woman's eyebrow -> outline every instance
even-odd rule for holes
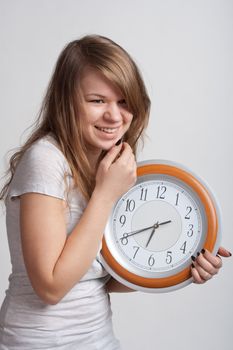
[[[94,96],[100,98],[106,99],[107,97],[101,94],[97,93],[89,93],[84,95],[87,97],[90,96]],[[124,100],[124,98],[123,97],[119,97],[118,100]]]
[[[95,96],[103,98],[107,97],[106,96],[96,93],[89,93],[85,95],[88,96]]]

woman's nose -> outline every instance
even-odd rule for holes
[[[117,103],[111,103],[113,104],[108,104],[106,109],[105,110],[104,114],[104,118],[111,121],[116,122],[120,121],[122,118],[120,108]]]

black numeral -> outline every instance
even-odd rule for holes
[[[176,201],[175,206],[178,206],[179,197],[179,193],[177,193],[176,196]]]
[[[136,201],[132,200],[127,199],[126,206],[126,211],[128,211],[132,212],[135,208],[135,202]]]
[[[124,233],[122,239],[121,237],[121,241],[122,245],[127,245],[128,243],[128,234],[126,233]]]
[[[192,209],[193,208],[189,206],[188,205],[186,209],[187,211],[185,218],[186,219],[190,219],[190,215],[189,214],[191,213]]]
[[[155,258],[153,257],[153,253],[149,258],[148,260],[148,264],[149,266],[153,266],[155,263]]]
[[[120,227],[123,227],[126,222],[126,216],[125,215],[121,215],[119,219],[119,223],[120,222],[122,226]]]
[[[141,188],[141,193],[140,200],[145,201],[147,200],[147,192],[148,190],[144,188]]]
[[[185,241],[181,247],[180,248],[180,249],[183,253],[184,255],[186,252],[186,247],[187,241]]]
[[[166,186],[158,186],[157,191],[156,198],[163,199],[165,199],[165,195],[164,195],[167,189]]]
[[[132,248],[136,250],[134,254],[133,258],[134,260],[137,253],[140,248],[141,247],[136,246],[132,246],[134,247]]]
[[[172,261],[172,252],[171,251],[167,251],[166,262],[168,264],[170,264]]]
[[[193,233],[193,229],[194,225],[193,224],[189,224],[189,230],[187,231],[187,235],[188,237],[192,237],[194,232]]]

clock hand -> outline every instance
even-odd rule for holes
[[[161,225],[163,225],[171,222],[171,220],[166,221],[161,223],[158,223],[159,227]]]
[[[166,221],[161,223],[158,222],[155,224],[150,236],[146,244],[146,248],[148,246],[154,234],[155,230],[156,229],[161,225],[163,225],[171,222],[171,220]]]
[[[154,227],[154,225],[150,226],[145,228],[130,232],[126,233],[123,234],[126,235],[120,238],[121,239],[122,239],[126,238],[130,236],[132,236],[138,233],[145,231]]]
[[[126,233],[123,234],[126,235],[120,238],[121,240],[129,237],[141,232],[143,232],[154,227],[154,225],[141,229],[137,230]],[[160,225],[166,224],[171,222],[171,220],[167,221],[166,221],[159,224]]]
[[[153,236],[156,229],[157,228],[159,227],[158,221],[154,226],[149,238],[146,244],[146,248],[149,244],[149,243]]]

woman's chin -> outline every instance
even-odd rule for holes
[[[119,139],[117,138],[118,139],[110,140],[112,141],[102,143],[102,150],[107,151],[108,151],[113,147],[115,146]]]

